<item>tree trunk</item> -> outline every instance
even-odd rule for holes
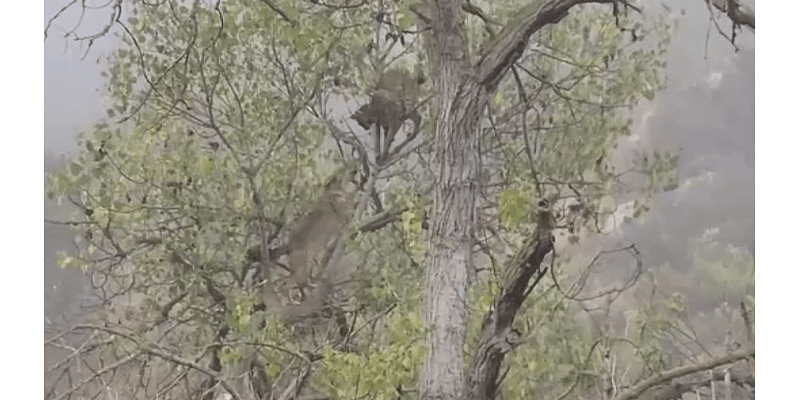
[[[477,220],[476,202],[478,191],[478,176],[480,167],[479,132],[483,110],[510,68],[522,55],[531,35],[548,25],[559,23],[575,5],[589,3],[616,3],[618,0],[533,0],[521,8],[489,45],[473,66],[468,59],[460,24],[461,0],[429,0],[421,7],[432,13],[421,18],[432,25],[426,42],[435,92],[436,122],[434,144],[436,177],[429,243],[429,263],[427,267],[425,301],[423,313],[424,321],[430,329],[427,358],[421,372],[419,397],[424,400],[456,399],[464,395],[478,400],[495,396],[498,372],[503,355],[509,350],[508,346],[495,346],[496,339],[507,339],[510,326],[525,296],[510,295],[504,302],[501,293],[497,303],[509,306],[501,313],[503,318],[488,316],[486,320],[494,323],[487,326],[480,343],[481,348],[467,382],[464,378],[464,346],[466,323],[466,294],[472,262],[472,249]],[[534,273],[520,275],[511,287],[528,283]],[[537,272],[541,259],[523,269]],[[546,252],[536,252],[543,257]]]
[[[434,207],[431,226],[429,265],[427,269],[425,323],[433,329],[429,337],[429,351],[421,381],[422,399],[454,399],[459,397],[463,384],[463,357],[466,322],[466,289],[469,283],[475,225],[477,220],[476,205],[478,185],[477,177],[480,164],[478,148],[478,131],[480,116],[487,103],[477,84],[466,82],[456,96],[441,96],[442,102],[436,129],[436,153],[437,180],[434,191]]]
[[[429,264],[427,268],[425,302],[423,313],[424,322],[431,330],[427,340],[429,351],[420,377],[420,398],[424,400],[460,399],[464,388],[464,346],[466,323],[466,297],[472,259],[472,250],[477,222],[476,200],[478,193],[478,176],[480,169],[479,131],[482,114],[489,100],[513,62],[520,57],[521,51],[529,36],[540,27],[562,18],[568,7],[583,0],[565,1],[566,6],[557,1],[555,7],[548,7],[536,18],[543,1],[530,5],[523,19],[513,28],[503,32],[484,58],[475,66],[470,64],[465,50],[459,13],[463,2],[456,0],[440,0],[435,2],[428,47],[436,96],[435,104],[437,116],[434,139],[436,176],[429,242]]]
[[[471,74],[466,74],[468,67],[460,27],[461,0],[437,1],[434,14],[430,47],[432,75],[436,92],[435,104],[437,115],[434,139],[436,176],[429,242],[429,264],[427,269],[425,307],[423,313],[424,321],[432,330],[428,338],[429,350],[420,381],[421,399],[455,399],[459,397],[464,383],[464,362],[463,357],[466,320],[466,291],[469,281],[474,233],[477,217],[475,204],[478,190],[477,177],[480,165],[478,128],[481,114],[487,102],[482,88]]]

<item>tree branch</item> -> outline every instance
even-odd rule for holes
[[[494,399],[499,383],[498,378],[501,364],[505,355],[516,346],[519,334],[512,330],[512,326],[517,313],[530,291],[530,282],[532,278],[534,287],[545,274],[547,268],[542,269],[541,264],[545,257],[553,248],[554,237],[549,233],[542,236],[536,236],[521,249],[517,256],[512,259],[507,267],[508,276],[496,297],[494,306],[484,319],[478,345],[462,392],[464,399]]]
[[[530,36],[549,24],[555,24],[564,18],[573,6],[586,3],[610,3],[623,0],[538,0],[524,7],[517,12],[518,17],[508,23],[488,49],[476,66],[478,82],[490,88],[496,87],[511,67],[522,55],[528,43]]]
[[[133,352],[126,357],[95,372],[90,376],[79,382],[56,398],[56,400],[62,400],[70,397],[76,391],[93,380],[98,378],[134,360],[141,355],[139,352]]]
[[[755,31],[755,15],[754,11],[745,5],[742,4],[740,0],[702,0],[705,2],[709,3],[722,12],[726,14],[731,21],[736,25],[744,25],[749,27]]]
[[[517,13],[518,17],[509,22],[493,43],[489,45],[488,49],[476,66],[478,82],[490,88],[496,87],[511,67],[522,55],[528,43],[530,37],[547,25],[557,23],[565,17],[572,7],[582,4],[591,3],[605,4],[619,2],[627,5],[626,0],[539,0],[521,8]],[[755,30],[755,13],[741,4],[740,0],[703,0],[711,3],[715,7],[726,14],[734,24],[745,25]]]
[[[114,335],[120,336],[132,341],[138,346],[138,350],[132,353],[126,357],[96,372],[91,376],[73,386],[66,392],[60,395],[56,400],[60,400],[65,398],[78,389],[92,380],[102,375],[112,371],[127,363],[132,361],[143,353],[152,355],[185,367],[193,369],[202,373],[218,381],[224,389],[230,393],[233,399],[242,400],[243,398],[227,381],[221,378],[221,374],[198,363],[167,352],[163,350],[154,342],[143,342],[136,338],[120,330],[104,326],[89,324],[80,324],[47,341],[46,344],[54,341],[68,333],[83,330],[96,331],[104,331]]]
[[[270,0],[260,0],[264,3],[271,9],[277,13],[285,20],[293,26],[297,26],[297,22],[293,20],[282,10],[278,7]]]
[[[673,382],[668,384],[660,385],[652,388],[643,396],[639,398],[642,400],[665,400],[680,399],[683,394],[692,392],[698,388],[709,386],[712,382],[719,381],[724,381],[725,377],[726,371],[714,371],[712,376],[700,381],[688,382]],[[755,378],[751,375],[742,375],[727,371],[730,375],[730,381],[742,387],[749,386],[755,388]]]
[[[698,372],[712,369],[722,365],[729,364],[754,356],[755,352],[754,348],[751,348],[731,353],[724,356],[713,358],[700,363],[682,366],[654,375],[632,387],[612,399],[613,400],[632,400],[637,398],[647,390],[676,378]]]

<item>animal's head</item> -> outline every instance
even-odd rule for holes
[[[369,105],[364,105],[355,112],[350,118],[354,120],[364,129],[369,130],[371,126],[375,123],[375,119],[370,110]]]

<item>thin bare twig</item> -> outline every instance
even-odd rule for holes
[[[294,27],[298,26],[297,25],[297,22],[293,20],[282,10],[278,7],[270,0],[260,0],[264,3],[270,8],[277,13],[285,20],[289,23]]]

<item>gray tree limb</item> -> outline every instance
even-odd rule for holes
[[[647,379],[624,391],[611,400],[632,400],[636,399],[646,391],[656,386],[670,381],[670,380],[694,373],[713,369],[719,366],[736,362],[747,358],[754,357],[755,353],[755,348],[750,348],[707,360],[703,362],[699,363],[681,366],[652,376]]]
[[[702,0],[705,2],[709,3],[714,7],[727,15],[730,20],[736,25],[744,25],[749,27],[755,31],[755,11],[746,5],[742,4],[741,0]]]
[[[517,345],[518,335],[512,328],[517,312],[530,292],[530,288],[537,284],[547,270],[541,267],[544,258],[553,248],[554,239],[550,233],[541,237],[534,237],[509,263],[507,267],[508,275],[496,297],[493,308],[484,319],[477,348],[468,374],[463,392],[463,399],[494,399],[499,383],[498,378],[500,367],[505,355]]]

